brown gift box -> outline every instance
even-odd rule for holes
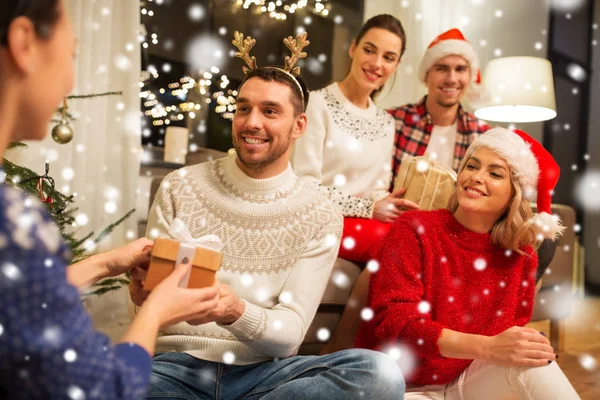
[[[426,156],[418,156],[402,161],[400,170],[394,183],[394,191],[403,188],[407,188],[403,197],[416,203],[424,210],[430,210],[446,208],[449,206],[449,200],[456,184],[457,176],[456,172],[450,168],[432,160]]]
[[[171,273],[175,267],[178,259],[181,243],[177,241],[169,239],[155,239],[151,254],[150,264],[144,285],[144,290],[151,290]],[[200,247],[195,247],[193,258],[191,258],[192,268],[190,273],[187,288],[201,288],[211,286],[215,281],[215,275],[221,265],[223,253]]]

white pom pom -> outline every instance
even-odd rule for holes
[[[559,236],[560,236],[566,227],[562,226],[558,217],[545,212],[534,215],[532,222],[533,222],[532,227],[535,233],[537,238],[543,238],[555,240]]]

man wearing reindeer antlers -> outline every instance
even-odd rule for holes
[[[236,55],[246,61],[245,76],[238,90],[237,109],[231,126],[235,152],[222,159],[183,168],[168,175],[159,190],[150,211],[148,233],[154,230],[162,237],[168,237],[169,226],[176,217],[184,221],[194,238],[209,234],[217,234],[224,244],[222,266],[217,275],[220,285],[220,299],[215,311],[205,318],[178,324],[164,329],[157,343],[157,351],[164,352],[155,356],[148,398],[159,399],[271,399],[348,399],[353,398],[402,399],[404,392],[404,381],[396,364],[384,354],[365,350],[347,350],[321,357],[296,355],[321,299],[339,248],[343,216],[315,184],[305,183],[295,176],[289,164],[292,142],[303,134],[306,124],[305,109],[309,94],[294,63],[307,55],[301,50],[309,44],[305,33],[283,40],[292,53],[285,60],[285,67],[257,67],[255,58],[248,55],[256,40],[236,32],[234,43],[239,50]],[[132,276],[130,291],[132,301],[139,307],[147,294],[142,291],[143,271],[137,270]]]

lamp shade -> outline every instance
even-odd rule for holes
[[[492,60],[486,65],[483,76],[483,85],[490,94],[488,104],[475,110],[475,117],[489,121],[516,123],[544,121],[556,117],[556,108],[552,66],[548,60],[536,57],[506,57]]]

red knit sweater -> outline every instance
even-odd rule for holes
[[[443,327],[465,333],[493,336],[512,326],[524,326],[530,319],[533,308],[537,256],[531,247],[520,249],[531,256],[508,252],[492,245],[489,234],[479,234],[468,230],[457,221],[448,210],[406,212],[395,222],[386,238],[380,243],[376,252],[380,265],[378,272],[371,275],[369,297],[369,306],[374,312],[373,320],[361,324],[355,346],[384,351],[399,343],[410,348],[416,361],[415,368],[405,376],[407,383],[418,385],[447,384],[456,378],[468,367],[472,360],[446,358],[440,355],[438,341]]]

